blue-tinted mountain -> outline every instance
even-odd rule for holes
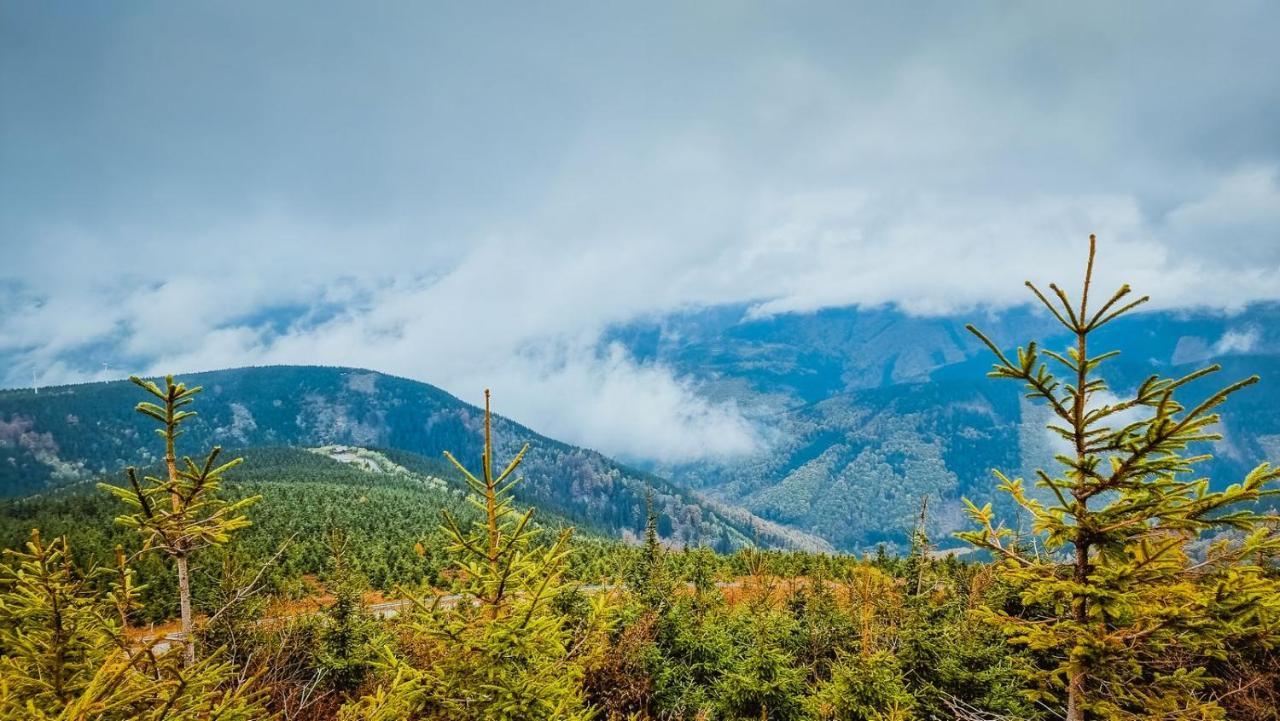
[[[934,318],[912,317],[891,308],[846,308],[754,319],[744,305],[691,312],[620,326],[609,336],[644,360],[667,365],[712,399],[731,400],[760,427],[769,443],[753,456],[709,463],[654,467],[657,472],[765,517],[823,537],[843,549],[865,548],[880,542],[903,543],[924,495],[931,497],[931,532],[942,541],[963,524],[961,497],[997,502],[991,468],[1021,475],[1050,464],[1055,448],[1042,410],[1024,401],[1016,384],[989,380],[989,353],[963,327],[973,321],[1005,348],[1035,339],[1052,348],[1064,348],[1068,341],[1057,324],[1032,308]],[[1280,305],[1263,303],[1234,314],[1207,312],[1150,312],[1122,318],[1099,333],[1095,347],[1123,352],[1107,369],[1115,389],[1130,390],[1149,374],[1177,375],[1214,362],[1224,370],[1191,392],[1207,393],[1232,380],[1258,373],[1264,381],[1236,395],[1223,412],[1225,437],[1206,469],[1217,486],[1233,482],[1259,461],[1280,459]]]

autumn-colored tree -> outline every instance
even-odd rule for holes
[[[1029,282],[1030,290],[1068,332],[1073,344],[1062,353],[1031,343],[1011,357],[975,327],[968,328],[991,349],[997,361],[990,376],[1024,383],[1029,398],[1045,404],[1054,416],[1049,427],[1065,444],[1056,473],[1038,470],[1035,495],[1022,482],[995,471],[1001,487],[1031,519],[1042,553],[1030,552],[1011,529],[998,521],[990,505],[968,508],[979,529],[960,535],[1006,564],[1011,581],[1020,585],[1028,614],[991,613],[1012,640],[1053,661],[1036,676],[1035,698],[1051,703],[1065,690],[1067,721],[1090,719],[1205,719],[1222,717],[1203,663],[1242,639],[1265,633],[1280,617],[1280,590],[1259,560],[1273,554],[1279,541],[1253,505],[1280,476],[1280,469],[1261,464],[1240,482],[1215,492],[1208,479],[1196,475],[1196,466],[1209,458],[1198,446],[1220,439],[1218,409],[1232,394],[1258,381],[1256,376],[1227,385],[1194,404],[1180,401],[1190,384],[1220,370],[1216,364],[1176,378],[1149,377],[1127,396],[1108,385],[1100,370],[1118,351],[1098,352],[1091,342],[1098,330],[1147,301],[1145,296],[1132,301],[1126,284],[1097,307],[1090,303],[1097,240],[1091,235],[1083,286],[1076,302],[1055,284],[1048,295]],[[1188,544],[1210,531],[1219,534],[1205,552],[1193,553]]]

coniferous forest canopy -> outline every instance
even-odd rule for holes
[[[1225,414],[1269,378],[1208,365],[1137,377],[1109,333],[1141,310],[1148,297],[1094,281],[1107,253],[1090,237],[1081,281],[1028,289],[1048,338],[997,339],[978,319],[966,329],[987,352],[986,384],[1015,390],[1046,427],[1047,462],[1027,471],[1018,453],[992,453],[989,437],[970,447],[995,459],[984,487],[966,486],[965,517],[938,533],[939,496],[922,487],[857,502],[843,523],[889,518],[857,547],[822,522],[787,526],[804,512],[765,513],[782,495],[744,511],[720,495],[700,492],[530,432],[483,409],[410,386],[375,404],[373,375],[342,376],[344,403],[314,386],[291,397],[246,375],[224,374],[205,387],[172,377],[10,396],[15,453],[6,474],[18,481],[0,507],[0,719],[386,721],[478,719],[740,720],[1276,719],[1280,698],[1280,523],[1272,498],[1280,488],[1280,468],[1233,447],[1231,464],[1216,463]],[[832,508],[849,509],[848,485],[814,474],[806,493]],[[320,385],[334,382],[307,369],[279,369]],[[923,414],[936,396],[924,393],[911,399]],[[231,437],[241,446],[223,449],[214,440]]]

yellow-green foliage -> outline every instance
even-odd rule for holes
[[[146,477],[140,482],[135,469],[128,468],[129,487],[100,486],[125,503],[131,512],[118,518],[117,522],[142,534],[145,548],[155,547],[168,553],[188,555],[202,548],[227,543],[232,533],[250,525],[243,511],[259,499],[253,497],[227,502],[218,497],[224,473],[242,462],[238,458],[226,463],[217,463],[222,449],[215,446],[200,464],[188,457],[178,458],[175,447],[177,438],[182,435],[181,424],[197,414],[185,409],[201,391],[200,387],[188,387],[169,376],[163,389],[153,382],[134,377],[130,379],[164,404],[145,402],[137,404],[137,410],[161,424],[156,432],[165,442],[168,474],[166,478]]]
[[[1271,517],[1258,515],[1254,504],[1280,476],[1280,470],[1263,463],[1239,483],[1214,492],[1195,466],[1210,457],[1196,452],[1198,444],[1219,440],[1217,408],[1235,392],[1258,381],[1256,376],[1231,384],[1190,405],[1178,401],[1191,383],[1219,370],[1215,365],[1176,379],[1149,377],[1129,396],[1117,397],[1098,371],[1116,352],[1098,352],[1088,344],[1095,331],[1148,299],[1126,302],[1131,289],[1124,285],[1096,310],[1088,304],[1096,241],[1091,237],[1088,264],[1078,304],[1053,284],[1056,303],[1029,282],[1032,291],[1071,334],[1075,345],[1061,353],[1028,344],[1012,360],[976,329],[969,328],[987,344],[998,360],[990,376],[1025,383],[1029,397],[1046,404],[1055,416],[1050,428],[1063,442],[1057,473],[1037,472],[1038,495],[1029,492],[1022,480],[996,473],[1002,487],[1030,517],[1032,537],[1018,537],[1012,529],[997,522],[990,506],[968,508],[979,529],[961,536],[994,554],[1006,566],[1008,579],[1020,588],[1022,608],[1016,614],[994,609],[988,615],[1017,643],[1047,661],[1033,676],[1032,698],[1052,703],[1065,696],[1067,719],[1207,719],[1224,717],[1208,665],[1245,638],[1262,637],[1267,644],[1280,615],[1280,588],[1270,571],[1270,561],[1280,548]],[[1221,538],[1201,554],[1191,554],[1188,546],[1206,532],[1219,532]],[[1066,375],[1060,380],[1051,364]]]
[[[201,549],[226,544],[233,533],[251,525],[243,511],[259,499],[251,496],[230,503],[218,497],[224,473],[240,463],[241,458],[219,465],[220,447],[214,447],[200,464],[187,457],[178,460],[176,445],[183,423],[197,414],[185,409],[203,389],[175,382],[172,376],[166,377],[163,389],[155,383],[133,376],[130,380],[162,403],[140,402],[135,410],[158,422],[157,434],[165,443],[164,461],[167,473],[164,477],[145,477],[140,483],[135,468],[127,468],[128,487],[122,488],[104,484],[99,485],[124,502],[131,512],[115,519],[121,526],[134,529],[142,536],[144,550],[155,548],[172,558],[176,566],[185,662],[189,666],[195,663],[194,623],[189,565],[190,556]]]
[[[202,721],[215,718],[225,721],[257,721],[272,717],[262,706],[262,692],[251,682],[235,681],[235,670],[216,653],[185,669],[175,653],[156,653],[153,642],[129,641],[120,626],[133,604],[131,574],[122,560],[106,593],[75,566],[64,538],[46,542],[35,531],[24,552],[9,551],[11,561],[0,570],[3,586],[0,590],[0,720],[9,721]]]
[[[582,655],[595,649],[596,628],[604,599],[600,596],[585,628],[571,628],[566,617],[550,606],[559,590],[571,532],[566,529],[549,547],[535,544],[538,532],[530,523],[534,509],[519,513],[512,504],[511,490],[520,479],[513,476],[523,455],[523,449],[499,474],[493,471],[488,396],[486,391],[485,438],[480,474],[474,474],[448,455],[470,485],[471,500],[483,515],[467,526],[445,511],[443,518],[457,577],[454,598],[417,602],[418,609],[401,653],[386,652],[385,666],[391,681],[344,710],[344,718],[378,721],[403,718],[452,720],[533,721],[544,719],[586,719],[592,717],[582,691]]]

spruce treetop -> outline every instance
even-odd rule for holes
[[[998,521],[990,503],[981,508],[965,499],[977,529],[957,535],[1003,560],[1012,579],[1023,588],[1022,602],[1044,616],[1035,619],[994,613],[1013,641],[1057,659],[1038,677],[1037,700],[1052,701],[1065,688],[1067,721],[1089,718],[1133,718],[1157,707],[1173,718],[1200,718],[1215,711],[1206,670],[1168,667],[1179,651],[1212,655],[1232,638],[1254,632],[1280,619],[1280,602],[1260,560],[1280,552],[1271,517],[1259,513],[1256,500],[1277,492],[1268,485],[1280,478],[1280,469],[1263,462],[1240,481],[1217,492],[1195,469],[1211,456],[1200,449],[1221,438],[1219,408],[1233,394],[1259,381],[1257,375],[1227,384],[1193,404],[1179,399],[1189,386],[1220,371],[1216,364],[1171,379],[1152,374],[1127,396],[1110,387],[1101,372],[1118,351],[1095,352],[1089,344],[1094,332],[1148,302],[1146,295],[1130,301],[1131,289],[1124,284],[1096,309],[1089,305],[1097,241],[1090,235],[1088,259],[1078,302],[1053,283],[1048,294],[1028,281],[1029,290],[1074,339],[1073,345],[1060,353],[1031,342],[1011,357],[977,328],[968,326],[997,359],[989,377],[1023,383],[1027,397],[1048,407],[1054,420],[1047,427],[1065,443],[1055,472],[1036,470],[1037,495],[1029,492],[1023,480],[994,471],[1000,486],[1032,520],[1031,532],[1044,540],[1033,553],[1013,529]],[[1204,559],[1193,559],[1187,545],[1207,531],[1221,534]]]

